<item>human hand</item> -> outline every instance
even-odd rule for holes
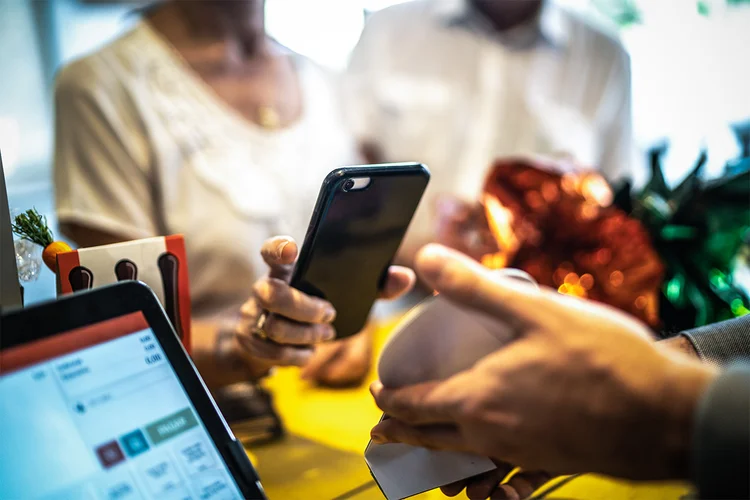
[[[441,487],[442,493],[449,497],[455,497],[465,490],[467,498],[471,500],[519,500],[528,498],[540,487],[550,480],[553,476],[543,471],[520,471],[513,475],[506,483],[501,484],[514,468],[512,465],[499,461],[495,461],[497,468],[491,471]]]
[[[301,373],[303,379],[328,387],[349,387],[359,385],[368,373],[372,363],[372,336],[370,328],[366,328],[365,330],[353,336],[338,341],[316,345],[315,351],[310,360],[304,367]]]
[[[332,323],[336,315],[334,307],[325,300],[307,295],[289,286],[288,282],[298,253],[297,246],[293,239],[286,237],[275,237],[266,241],[261,250],[263,258],[270,268],[268,277],[258,280],[253,287],[253,295],[242,307],[240,321],[234,333],[245,354],[260,363],[282,366],[289,365],[303,366],[312,359],[315,345],[333,340],[336,335]],[[413,287],[415,279],[414,273],[409,269],[392,265],[380,298],[394,299]],[[268,338],[264,339],[254,334],[261,313],[268,313],[262,330]]]
[[[503,484],[504,480],[513,469],[512,465],[503,462],[495,461],[497,469],[466,479],[441,487],[443,494],[450,497],[455,497],[465,490],[467,498],[471,500],[483,500],[487,499],[494,500],[522,500],[530,497],[542,486],[554,478],[554,476],[544,471],[519,471],[511,476],[509,480]],[[658,342],[663,345],[697,359],[697,354],[691,342],[683,334]]]
[[[431,448],[470,452],[520,466],[525,470],[544,470],[557,473],[595,472],[633,479],[674,479],[687,477],[688,451],[694,410],[701,393],[715,376],[716,370],[650,341],[648,329],[639,321],[613,308],[504,279],[462,255],[436,245],[429,245],[419,253],[416,267],[420,277],[449,300],[497,318],[498,327],[514,329],[516,339],[477,363],[473,368],[448,379],[396,389],[386,389],[376,382],[371,389],[379,407],[390,416],[371,431],[374,442],[399,442]]]
[[[499,251],[497,245],[488,225],[484,209],[480,203],[469,203],[450,195],[442,195],[435,201],[436,242],[459,251],[478,261],[485,255]]]

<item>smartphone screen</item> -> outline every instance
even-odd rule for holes
[[[429,180],[429,172],[424,166],[417,164],[342,168],[332,172],[324,182],[292,280],[291,285],[305,293],[323,298],[332,303],[338,313],[334,323],[338,338],[350,336],[358,332],[364,327],[371,309],[387,276],[387,270],[401,243]]]

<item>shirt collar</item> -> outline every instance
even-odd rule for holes
[[[502,43],[511,46],[521,48],[527,48],[541,41],[546,43],[556,48],[565,48],[569,38],[569,26],[563,12],[549,0],[544,2],[538,16],[533,20],[525,24],[500,33],[493,29],[488,19],[474,8],[468,0],[435,0],[434,11],[439,20],[447,26],[468,28],[483,32]]]

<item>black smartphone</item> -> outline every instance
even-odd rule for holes
[[[362,330],[387,276],[388,269],[402,241],[430,178],[429,170],[423,165],[416,163],[345,167],[334,170],[324,180],[291,281],[291,286],[313,296],[321,297],[332,303],[338,313],[333,324],[339,338],[348,337]]]

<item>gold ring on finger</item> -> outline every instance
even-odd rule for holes
[[[259,316],[253,329],[252,334],[260,339],[267,340],[268,336],[264,329],[267,319],[267,313],[262,312]]]

